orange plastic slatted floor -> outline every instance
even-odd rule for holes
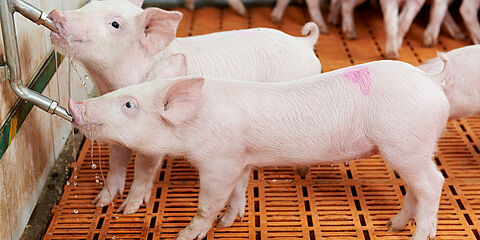
[[[246,214],[243,222],[236,221],[231,228],[218,228],[209,232],[206,239],[409,239],[415,227],[410,225],[401,232],[387,232],[386,222],[399,211],[405,190],[404,184],[378,155],[371,158],[353,161],[348,164],[322,165],[313,167],[304,180],[289,167],[275,168],[260,168],[253,171],[247,194]],[[97,162],[101,158],[104,173],[107,172],[109,155],[107,147],[102,145],[99,157],[98,145],[91,146],[90,141],[86,141],[76,164],[78,171],[78,186],[68,185],[60,203],[54,210],[54,217],[44,239],[173,239],[176,233],[186,226],[196,212],[199,188],[196,170],[183,159],[167,160],[157,176],[148,206],[143,205],[136,214],[124,216],[115,212],[124,199],[116,198],[113,205],[97,209],[90,203],[103,186],[94,181],[101,178],[99,168],[92,169],[90,151],[93,146],[93,160]],[[451,121],[439,144],[439,150],[434,160],[446,179],[440,207],[437,239],[480,239],[480,117]],[[385,37],[380,13],[373,9],[361,9],[356,17],[358,40],[352,41],[344,39],[338,27],[330,27],[331,35],[321,36],[316,46],[316,51],[326,71],[364,62],[381,59]],[[196,35],[218,31],[252,27],[273,27],[298,36],[303,24],[309,19],[304,8],[292,6],[287,9],[282,25],[274,25],[269,21],[270,7],[250,8],[248,18],[242,18],[228,9],[204,8],[191,12],[181,9],[184,15],[179,31],[179,36]],[[423,48],[421,44],[425,22],[421,18],[413,25],[401,50],[402,60],[416,65],[436,55],[436,50],[448,50],[463,46],[468,43],[452,40],[442,35],[437,49]],[[126,194],[133,179],[133,163],[128,168]]]

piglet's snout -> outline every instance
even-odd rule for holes
[[[73,123],[77,125],[79,125],[83,124],[83,116],[84,110],[83,112],[84,106],[85,105],[81,102],[76,102],[72,99],[70,99],[68,105],[70,113],[72,116],[74,120]]]

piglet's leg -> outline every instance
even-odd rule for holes
[[[125,184],[126,172],[131,156],[132,151],[125,147],[117,145],[109,145],[110,153],[109,165],[109,169],[105,185],[102,190],[93,201],[97,207],[102,207],[108,205],[113,199],[117,193],[123,194],[124,186]]]
[[[343,0],[342,3],[341,9],[342,13],[342,30],[348,39],[355,39],[357,38],[357,34],[355,28],[354,13],[354,9],[359,5],[364,2],[366,1],[364,0]]]
[[[199,168],[200,180],[200,188],[199,203],[197,213],[188,226],[177,234],[177,240],[203,239],[212,226],[217,214],[224,206],[239,180],[243,175],[242,171],[250,171],[237,166],[222,167],[217,165],[215,168],[203,169]]]
[[[429,23],[428,24],[425,30],[424,35],[424,43],[423,41],[424,46],[429,47],[436,45],[438,37],[440,31],[440,27],[445,16],[448,10],[448,1],[446,0],[434,0],[433,3],[430,13]]]
[[[384,21],[384,28],[386,33],[385,54],[385,58],[397,59],[399,58],[398,45],[397,46],[398,26],[398,4],[396,1],[384,0],[380,0]]]
[[[403,40],[403,39],[408,31],[414,19],[420,10],[423,5],[425,1],[426,0],[410,0],[405,3],[405,5],[402,10],[399,17],[399,23],[397,41],[397,48],[400,48],[402,44]]]
[[[241,0],[226,0],[229,5],[240,15],[242,16],[246,16],[247,11]]]
[[[195,8],[195,0],[185,0],[185,4],[186,8],[188,8],[190,10],[194,10]]]
[[[163,156],[160,158],[154,158],[145,156],[137,153],[135,160],[135,165],[134,180],[131,186],[128,196],[122,204],[118,210],[118,212],[123,211],[125,215],[131,214],[135,213],[143,202],[147,203],[148,202],[153,184],[154,178],[158,169],[162,162]]]
[[[224,214],[220,217],[218,222],[216,226],[219,227],[228,227],[232,225],[237,217],[238,215],[242,221],[244,216],[245,211],[246,199],[246,189],[247,189],[250,176],[250,169],[245,169],[242,174],[232,193],[226,210]]]
[[[459,27],[449,12],[447,11],[444,18],[443,23],[443,25],[452,38],[462,41],[465,40],[465,36],[463,32]]]
[[[337,25],[338,23],[341,7],[342,0],[332,0],[330,4],[329,12],[327,22],[332,25]]]
[[[322,14],[320,10],[319,1],[320,0],[306,0],[307,7],[312,20],[313,21],[318,25],[321,34],[328,34],[329,32],[328,28],[326,24]]]
[[[480,5],[480,1],[476,0],[464,0],[460,8],[460,12],[466,26],[470,33],[472,40],[474,44],[480,44],[480,26],[479,21],[477,17],[477,13]]]
[[[436,167],[431,159],[433,154],[434,149],[427,149],[424,151],[417,151],[408,153],[391,148],[379,148],[385,159],[399,174],[406,183],[408,188],[402,208],[400,212],[389,221],[390,231],[401,230],[407,224],[412,217],[416,223],[416,228],[412,240],[417,240],[434,239],[436,235],[437,221],[437,216],[444,179],[442,175]]]
[[[280,22],[287,7],[290,1],[291,0],[277,0],[276,4],[272,11],[271,16],[271,21],[275,23],[280,23]]]

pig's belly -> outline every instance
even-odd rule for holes
[[[248,165],[255,166],[272,166],[291,165],[309,165],[327,163],[345,162],[362,158],[366,158],[379,152],[375,144],[370,141],[367,137],[363,137],[353,141],[346,141],[341,144],[325,144],[321,146],[313,147],[315,146],[308,146],[302,149],[283,151],[254,151],[247,155]]]

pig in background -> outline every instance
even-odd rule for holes
[[[220,210],[230,201],[224,215],[220,217],[217,226],[230,226],[245,202],[239,196],[244,194],[250,174],[250,168],[259,166],[300,165],[339,162],[366,157],[378,151],[406,182],[408,189],[402,208],[389,222],[390,231],[402,230],[411,219],[415,219],[416,227],[412,240],[432,239],[436,236],[437,215],[444,178],[432,161],[437,141],[444,129],[449,113],[449,104],[441,86],[448,84],[448,75],[451,68],[445,56],[440,56],[445,64],[441,72],[434,74],[427,74],[406,63],[395,61],[379,61],[354,66],[294,81],[279,83],[264,83],[226,80],[219,78],[185,77],[152,81],[127,87],[84,102],[69,101],[69,108],[74,117],[74,125],[88,136],[103,141],[122,144],[144,155],[160,156],[166,153],[183,156],[198,169],[200,176],[200,190],[198,212],[188,226],[177,235],[177,239],[203,239]],[[137,128],[126,128],[124,122],[131,122]],[[179,66],[185,63],[173,64]]]
[[[465,36],[464,34],[457,25],[451,16],[448,9],[449,6],[454,0],[433,0],[433,4],[431,9],[429,22],[424,33],[424,46],[430,47],[436,45],[438,40],[438,36],[440,31],[440,26],[443,20],[445,28],[450,35],[455,39],[460,40],[464,40]],[[474,44],[480,44],[480,26],[477,14],[480,6],[480,0],[463,0],[459,9],[464,23],[468,30],[471,38]]]
[[[448,83],[443,87],[450,104],[450,118],[455,119],[472,116],[480,113],[480,45],[473,45],[450,51],[446,53],[451,63],[451,69],[448,75]],[[442,68],[442,60],[438,57],[429,60],[417,68],[419,68],[426,72],[432,73],[437,72]]]
[[[308,37],[293,37],[277,30],[262,28],[224,32],[184,38],[175,38],[178,24],[182,16],[180,12],[163,10],[158,8],[141,9],[142,0],[107,0],[103,1],[93,1],[80,9],[71,11],[52,11],[49,16],[59,28],[59,34],[51,33],[51,39],[56,49],[82,63],[101,94],[159,77],[166,77],[180,73],[168,67],[170,64],[166,57],[173,56],[169,59],[184,61],[188,68],[184,74],[201,74],[207,76],[229,77],[247,81],[283,81],[296,79],[321,73],[321,64],[312,49],[318,38],[318,27],[313,23],[307,23],[301,31]],[[135,213],[142,202],[148,200],[156,169],[152,164],[160,161],[154,156],[137,154],[135,162],[135,178],[128,196],[121,207],[125,214]],[[111,202],[117,193],[123,194],[127,166],[131,156],[131,150],[112,143],[110,147],[110,166],[105,186],[95,200],[98,206],[104,206]]]

